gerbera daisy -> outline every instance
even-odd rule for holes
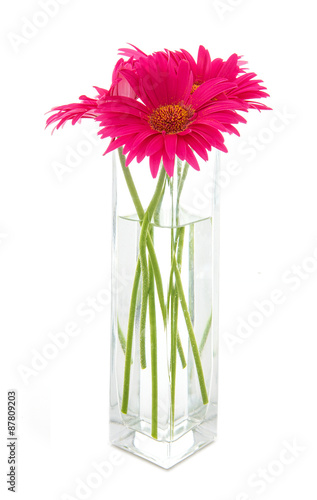
[[[241,60],[241,56],[233,53],[226,62],[220,58],[212,60],[209,51],[201,45],[198,50],[197,63],[190,53],[183,49],[179,51],[172,51],[168,50],[157,52],[153,55],[163,55],[163,57],[170,58],[177,65],[184,59],[188,61],[193,74],[194,80],[192,91],[193,92],[203,83],[212,78],[222,77],[237,84],[232,90],[226,93],[226,98],[237,99],[245,104],[247,109],[253,108],[260,110],[271,109],[263,104],[252,100],[270,96],[265,92],[266,88],[261,85],[262,80],[254,79],[258,76],[254,73],[248,73],[243,66],[247,63]],[[147,55],[136,47],[132,45],[133,49],[125,48],[119,49],[119,54],[133,58],[136,63],[143,57]]]
[[[194,152],[206,160],[208,159],[207,151],[214,147],[222,151],[227,151],[221,132],[226,132],[232,124],[246,121],[234,111],[238,109],[245,109],[245,106],[231,100],[216,101],[218,96],[235,88],[235,84],[223,78],[213,78],[203,84],[192,94],[193,76],[188,60],[181,60],[177,66],[168,58],[157,55],[140,58],[137,67],[134,71],[123,70],[123,74],[142,102],[120,96],[108,96],[106,100],[99,103],[97,119],[102,127],[99,133],[103,139],[109,136],[112,140],[105,154],[124,145],[123,153],[127,155],[127,167],[135,157],[139,163],[148,155],[152,176],[156,177],[161,161],[169,176],[173,176],[175,156],[187,161],[194,169],[199,170],[199,165]]]
[[[241,60],[241,56],[233,54],[225,61],[219,58],[212,60],[208,50],[201,45],[198,50],[197,63],[187,51],[183,50],[174,53],[174,58],[180,60],[184,58],[189,61],[194,75],[194,82],[193,91],[203,83],[207,81],[211,78],[221,77],[235,83],[237,86],[226,94],[227,98],[235,98],[246,104],[248,109],[252,108],[260,110],[271,109],[263,104],[252,100],[270,96],[265,92],[266,88],[260,85],[263,80],[254,79],[257,75],[254,73],[248,73],[243,66],[246,62]]]

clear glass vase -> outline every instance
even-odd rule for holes
[[[155,180],[152,178],[147,157],[139,164],[134,161],[127,168],[121,148],[113,153],[113,244],[112,267],[112,327],[111,350],[110,427],[111,443],[166,468],[171,467],[200,448],[214,441],[216,437],[217,421],[218,353],[218,291],[219,197],[218,193],[219,153],[213,149],[208,162],[200,161],[200,172],[176,158],[173,178],[169,178],[162,165]]]

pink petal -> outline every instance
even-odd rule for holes
[[[163,153],[163,164],[166,171],[169,177],[172,177],[174,172],[175,158],[173,159],[169,158],[169,157],[165,151]]]
[[[164,141],[163,138],[162,134],[157,134],[156,136],[152,136],[151,140],[147,146],[146,150],[146,154],[148,155],[152,155],[160,150],[160,154],[162,154],[162,150]]]
[[[112,139],[108,147],[104,153],[104,155],[120,147],[126,143],[126,137],[121,137],[117,139],[116,140]]]
[[[165,134],[164,136],[165,148],[166,152],[169,157],[169,158],[173,159],[175,158],[177,143],[177,135],[175,134]]]
[[[187,144],[186,149],[186,160],[194,169],[199,171],[200,169],[198,162],[194,154],[189,146]]]
[[[182,161],[185,160],[186,154],[186,143],[182,136],[180,135],[178,135],[177,146],[177,155]]]
[[[208,155],[205,148],[201,145],[197,140],[196,138],[189,134],[190,135],[186,136],[186,140],[188,144],[203,160],[207,161],[208,159]]]
[[[150,156],[150,168],[153,178],[156,178],[160,165],[162,155],[161,151],[159,151],[154,154]]]

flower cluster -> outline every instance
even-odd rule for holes
[[[156,177],[161,161],[169,177],[173,176],[175,159],[176,156],[199,171],[199,166],[196,154],[204,160],[208,160],[208,153],[213,147],[226,152],[223,133],[240,134],[234,125],[247,122],[238,112],[246,112],[250,109],[264,110],[269,108],[256,100],[268,96],[255,73],[247,72],[240,57],[233,53],[226,62],[219,58],[212,60],[208,51],[203,46],[199,47],[197,62],[186,50],[176,51],[164,50],[148,55],[132,45],[132,48],[120,49],[120,55],[126,58],[120,58],[114,69],[109,91],[95,86],[98,94],[94,99],[81,95],[80,102],[53,108],[54,114],[48,118],[47,125],[54,123],[57,129],[69,120],[74,124],[84,118],[92,118],[99,122],[100,128],[99,134],[103,138],[110,138],[110,143],[105,154],[119,147],[123,147],[123,153],[127,155],[126,166],[134,159],[139,163],[148,156],[152,176]]]

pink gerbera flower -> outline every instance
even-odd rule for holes
[[[139,163],[148,155],[152,176],[156,177],[161,161],[169,176],[173,176],[175,156],[187,161],[194,169],[199,170],[199,165],[194,152],[204,159],[208,159],[207,151],[214,147],[222,151],[227,151],[221,132],[237,132],[231,125],[246,121],[236,113],[237,109],[246,109],[245,105],[229,99],[218,100],[218,97],[234,89],[236,85],[225,78],[213,78],[202,84],[192,93],[194,78],[189,62],[183,58],[176,67],[172,60],[159,53],[153,56],[141,57],[134,71],[123,70],[123,74],[142,102],[127,97],[117,96],[108,96],[106,100],[99,103],[97,119],[102,127],[99,133],[102,138],[108,137],[112,139],[106,153],[124,145],[123,153],[127,155],[127,167],[135,157]]]
[[[254,79],[257,75],[254,73],[247,73],[245,68],[241,67],[246,63],[236,54],[232,54],[226,62],[222,58],[211,59],[209,52],[205,47],[200,46],[198,52],[197,63],[187,51],[183,50],[174,53],[174,59],[180,59],[185,58],[190,63],[194,76],[194,82],[193,91],[203,83],[207,81],[211,78],[221,77],[235,83],[237,86],[227,93],[227,98],[235,98],[246,104],[248,109],[253,108],[260,110],[271,109],[263,104],[252,100],[270,96],[263,91],[267,89],[259,84],[263,81]]]
[[[226,152],[222,132],[240,134],[234,125],[247,121],[236,112],[255,108],[261,110],[270,108],[254,100],[268,96],[260,80],[255,80],[255,73],[247,73],[240,58],[234,53],[226,62],[219,58],[212,60],[209,53],[203,46],[199,47],[197,62],[186,50],[174,51],[161,51],[148,56],[135,46],[131,48],[120,49],[121,55],[127,56],[128,60],[120,59],[114,68],[110,90],[96,87],[98,95],[94,98],[80,96],[80,102],[52,108],[54,114],[48,118],[47,125],[55,123],[55,128],[61,128],[68,120],[73,124],[80,122],[82,118],[91,118],[100,122],[100,134],[102,138],[110,137],[111,143],[104,154],[124,145],[123,153],[127,156],[127,167],[135,157],[138,163],[148,156],[152,174],[155,178],[162,161],[169,176],[173,175],[175,156],[186,161],[195,169],[199,170],[196,154],[204,160],[208,159],[208,152],[213,147]]]
[[[192,72],[194,80],[192,89],[192,93],[203,83],[213,78],[224,78],[236,84],[232,90],[226,93],[226,98],[233,99],[237,99],[245,104],[247,109],[254,108],[260,110],[271,109],[261,103],[252,100],[270,96],[265,92],[266,88],[261,85],[262,80],[256,79],[256,73],[249,73],[243,67],[245,63],[238,54],[233,54],[225,61],[219,58],[212,60],[209,51],[201,45],[198,50],[197,63],[190,53],[183,49],[179,51],[172,51],[165,49],[165,51],[156,52],[155,56],[161,55],[172,60],[177,65],[184,59],[188,61]],[[146,54],[136,47],[132,45],[133,49],[125,48],[119,49],[120,54],[134,59],[137,64],[143,57],[147,57]]]

